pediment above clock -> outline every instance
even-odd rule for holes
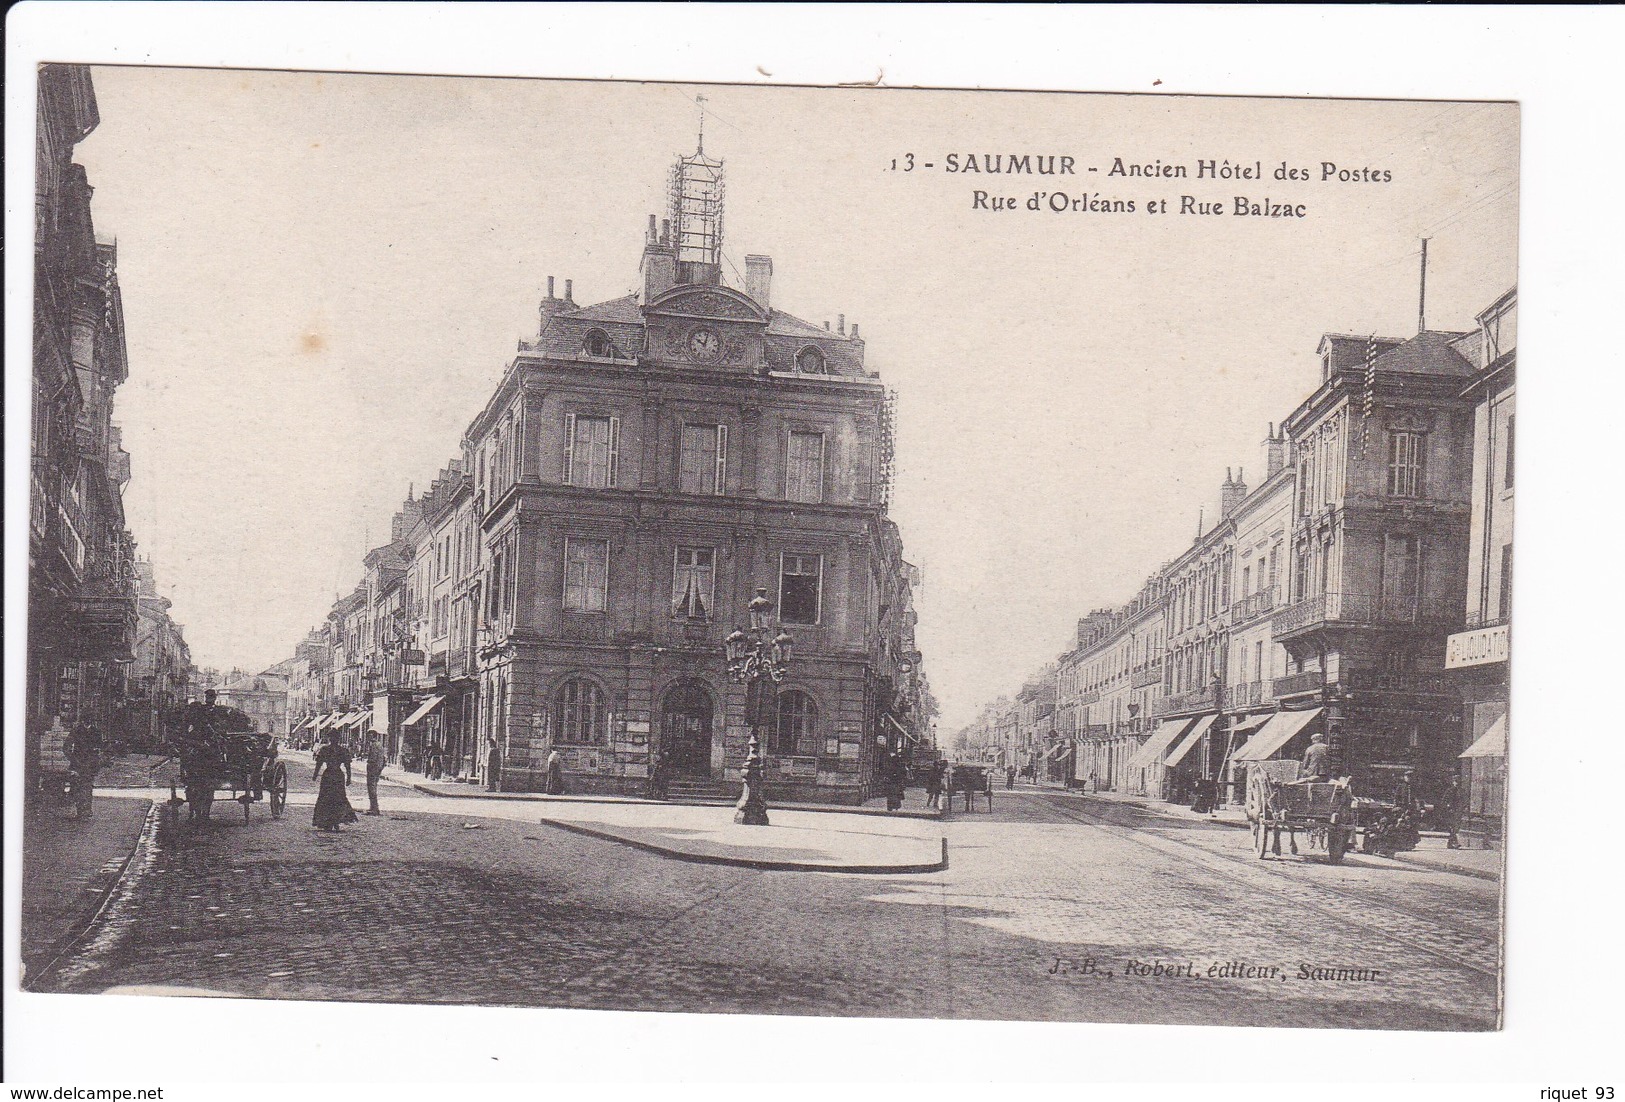
[[[734,289],[720,286],[693,287],[683,286],[667,291],[650,301],[644,308],[644,313],[767,324],[769,315],[748,296]]]

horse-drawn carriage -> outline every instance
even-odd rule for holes
[[[272,819],[280,819],[286,806],[288,779],[286,763],[280,760],[275,738],[249,730],[213,731],[207,723],[187,728],[178,748],[179,776],[170,784],[171,794],[166,810],[169,827],[178,826],[180,805],[188,805],[190,819],[208,821],[217,792],[229,790],[230,798],[241,805],[245,823],[250,819],[252,804],[266,800]]]
[[[966,812],[973,810],[977,797],[985,797],[989,811],[992,811],[993,766],[983,763],[952,762],[944,775],[943,807],[951,811],[955,792],[963,795]]]
[[[1303,834],[1310,849],[1321,852],[1332,865],[1341,862],[1354,837],[1357,825],[1348,779],[1306,782],[1297,780],[1300,764],[1295,760],[1250,763],[1245,811],[1252,828],[1255,852],[1261,860],[1270,854],[1281,856],[1281,834],[1287,834],[1291,853],[1298,854],[1298,835]]]

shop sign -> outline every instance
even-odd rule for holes
[[[1509,656],[1509,625],[1502,625],[1452,634],[1447,641],[1445,664],[1447,669],[1465,668],[1507,661]]]

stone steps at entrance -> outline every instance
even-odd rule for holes
[[[667,784],[667,798],[673,802],[694,801],[724,801],[737,798],[737,792],[731,791],[729,786],[713,780],[673,779]]]

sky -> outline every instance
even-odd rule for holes
[[[923,568],[918,637],[948,733],[1066,647],[1079,615],[1126,600],[1213,515],[1227,467],[1257,483],[1264,435],[1319,382],[1315,348],[1323,332],[1410,336],[1417,327],[1419,238],[1429,237],[1428,327],[1467,330],[1475,314],[1516,282],[1518,113],[1511,105],[638,84],[96,67],[101,123],[76,152],[91,179],[97,232],[118,240],[131,370],[114,406],[133,465],[126,515],[201,665],[261,668],[283,658],[354,582],[409,487],[424,488],[451,456],[523,338],[533,337],[546,278],[571,279],[583,305],[633,291],[647,215],[662,212],[666,168],[694,145],[698,95],[706,96],[705,150],[726,163],[725,277],[737,283],[746,252],[774,257],[773,305],[810,321],[860,323],[870,368],[899,393],[899,463],[893,507],[909,558]],[[1071,177],[947,174],[948,154],[1072,156]],[[1024,209],[1035,190],[1134,199],[1134,214]],[[1236,195],[1306,207],[1303,219],[1234,217]],[[1114,159],[1189,166],[1189,179],[1111,177]],[[1197,163],[1261,164],[1263,180],[1196,180]],[[1225,215],[1147,214],[1147,200],[1219,202]],[[1389,181],[1321,179],[1322,163],[1389,173]],[[1015,211],[976,209],[975,190],[1017,199]],[[1278,164],[1313,178],[1275,181]]]

